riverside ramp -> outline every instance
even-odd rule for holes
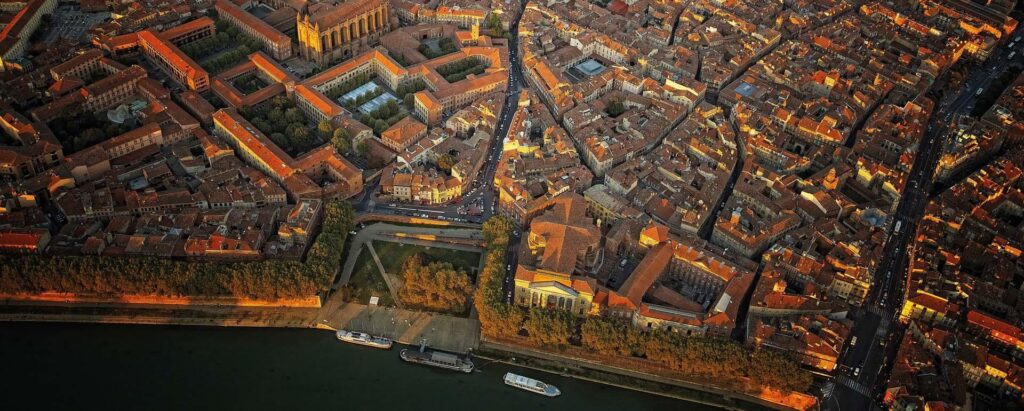
[[[369,306],[361,304],[346,303],[332,310],[329,306],[322,310],[316,328],[339,329],[363,332],[388,338],[399,343],[410,345],[418,345],[424,339],[432,348],[459,353],[465,353],[478,346],[480,326],[476,319],[387,307]]]

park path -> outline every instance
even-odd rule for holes
[[[395,284],[397,280],[393,278],[385,269],[371,241],[366,244],[371,255],[389,291],[393,300],[398,308],[404,308],[398,296],[399,285]]]
[[[378,240],[461,250],[476,251],[482,251],[482,248],[474,247],[462,244],[454,244],[442,241],[432,241],[409,237],[397,237],[396,234],[401,233],[408,235],[430,235],[471,240],[483,240],[480,230],[473,229],[402,226],[384,223],[377,223],[366,226],[353,237],[341,274],[333,287],[337,289],[349,282],[357,260],[364,244],[372,244],[372,240]]]

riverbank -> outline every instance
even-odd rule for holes
[[[666,385],[646,380],[631,378],[618,374],[603,374],[599,376],[591,376],[587,375],[579,369],[573,369],[566,367],[567,364],[549,361],[532,357],[517,357],[511,356],[507,353],[485,349],[473,353],[475,357],[512,366],[520,367],[560,376],[644,393],[711,406],[720,409],[740,411],[741,410],[766,409],[771,408],[748,408],[738,407],[725,401],[717,401],[706,398],[710,393],[695,391],[697,395],[693,395],[676,392]]]
[[[12,304],[38,302],[90,304],[135,304],[189,306],[253,307],[319,308],[322,304],[318,295],[311,295],[304,298],[298,298],[271,300],[266,300],[232,297],[201,296],[191,297],[178,297],[154,295],[123,295],[114,297],[108,296],[89,295],[70,293],[45,292],[41,293],[0,294],[0,304]]]
[[[793,409],[786,406],[770,402],[747,394],[717,389],[713,387],[696,385],[634,370],[630,370],[574,359],[564,358],[556,354],[484,340],[474,355],[492,360],[584,380],[697,403],[730,410],[756,410]]]
[[[344,329],[384,336],[402,344],[418,345],[422,341],[435,348],[454,352],[465,353],[477,347],[479,340],[479,322],[475,319],[424,312],[343,302],[332,299],[322,307],[312,308],[253,306],[139,304],[107,301],[73,302],[61,302],[45,300],[4,300],[0,307],[0,321],[124,324],[275,328],[324,328],[332,330]]]

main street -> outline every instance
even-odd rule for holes
[[[509,28],[511,34],[509,42],[509,84],[506,96],[505,105],[502,112],[502,117],[495,134],[495,142],[483,176],[485,188],[483,196],[496,206],[497,200],[496,188],[494,184],[494,177],[503,148],[503,142],[507,138],[511,122],[518,105],[518,96],[525,81],[522,74],[522,62],[519,54],[518,37],[518,26],[528,1],[520,1],[520,7]],[[503,284],[503,293],[507,303],[512,303],[514,284],[514,269],[517,265],[520,233],[517,229],[513,234],[506,257],[507,267],[506,277]]]
[[[904,192],[897,207],[881,259],[876,269],[874,283],[852,332],[852,336],[840,358],[835,376],[836,386],[832,396],[826,399],[824,406],[831,409],[865,410],[880,402],[888,375],[889,363],[895,356],[903,331],[897,322],[905,292],[903,285],[907,282],[908,245],[915,232],[917,223],[922,217],[933,185],[932,178],[950,125],[957,117],[968,115],[977,99],[990,84],[992,79],[1009,66],[1011,50],[1004,45],[993,52],[985,64],[974,72],[962,86],[954,98],[945,100],[938,107],[922,140]],[[1010,38],[1021,33],[1019,28]],[[1022,57],[1017,52],[1014,62]]]

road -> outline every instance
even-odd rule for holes
[[[528,1],[523,0],[517,13],[510,25],[511,38],[509,42],[509,84],[506,94],[506,100],[502,113],[502,117],[495,134],[496,141],[484,172],[483,180],[486,188],[484,194],[485,204],[492,204],[496,210],[497,194],[494,184],[494,177],[502,152],[503,142],[507,137],[511,121],[518,104],[518,96],[525,83],[522,70],[522,61],[519,55],[518,36],[519,23]],[[512,304],[513,295],[515,268],[518,263],[518,252],[520,244],[520,233],[517,229],[513,234],[506,257],[508,271],[503,286],[503,295],[505,295],[506,303]]]
[[[952,99],[946,99],[940,103],[922,140],[904,192],[898,205],[873,284],[859,318],[854,325],[851,338],[841,355],[835,377],[837,384],[832,396],[824,400],[825,407],[831,409],[867,410],[880,403],[891,365],[889,361],[894,358],[903,331],[896,320],[904,298],[908,261],[908,247],[918,222],[922,217],[932,189],[934,171],[942,150],[943,141],[954,119],[969,114],[979,94],[976,90],[987,88],[1000,71],[1009,66],[1009,48],[1005,45],[993,52],[982,68],[975,71]],[[1014,61],[1019,61],[1021,52],[1014,56]],[[1020,28],[1010,38],[1022,33]]]

